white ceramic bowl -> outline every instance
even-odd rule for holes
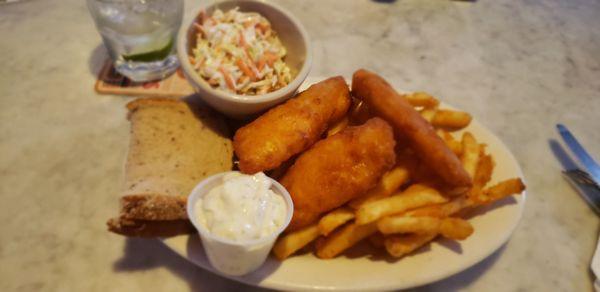
[[[201,98],[214,108],[232,118],[245,118],[264,111],[271,107],[283,102],[294,95],[307,76],[311,66],[312,59],[311,44],[307,32],[299,21],[291,14],[275,4],[261,1],[249,0],[241,0],[233,1],[229,0],[215,3],[201,8],[196,15],[204,9],[209,16],[217,8],[226,11],[237,7],[244,12],[250,11],[259,13],[269,20],[273,28],[277,33],[282,43],[288,51],[285,61],[292,71],[293,79],[287,86],[266,94],[252,96],[235,94],[212,88],[205,80],[196,73],[189,59],[192,50],[196,43],[196,35],[193,23],[196,19],[189,23],[184,24],[185,31],[181,31],[178,36],[177,47],[178,55],[184,74]]]
[[[234,241],[218,237],[214,235],[202,224],[198,221],[196,213],[196,204],[197,200],[207,194],[215,187],[222,182],[223,176],[233,172],[223,172],[209,177],[200,182],[192,191],[188,198],[187,207],[188,217],[199,233],[204,250],[212,266],[217,270],[224,274],[237,276],[249,273],[259,268],[265,261],[276,239],[288,226],[292,218],[294,208],[292,198],[286,189],[274,179],[267,177],[272,183],[271,189],[276,194],[281,196],[285,201],[287,210],[285,219],[283,223],[274,233],[269,236],[249,241]]]

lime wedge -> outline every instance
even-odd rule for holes
[[[123,59],[127,61],[146,62],[158,61],[162,60],[167,57],[170,53],[173,46],[173,40],[170,40],[163,48],[147,52],[134,54],[130,55],[122,55]]]

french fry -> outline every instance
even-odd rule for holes
[[[412,233],[427,234],[438,233],[440,230],[440,226],[443,220],[435,217],[406,217],[401,215],[399,216],[392,216],[383,218],[378,221],[377,224],[379,231],[383,234],[406,233]]]
[[[465,132],[462,136],[462,142],[461,140],[462,148],[462,154],[460,158],[464,168],[471,177],[474,178],[478,164],[480,155],[480,147],[473,135],[469,132]]]
[[[432,123],[433,120],[437,114],[438,108],[436,107],[432,107],[430,108],[425,108],[418,112],[421,114],[421,115],[427,122]]]
[[[316,253],[319,258],[325,259],[329,259],[333,258],[360,241],[376,232],[377,232],[377,226],[375,222],[371,223],[372,224],[359,225],[352,223],[345,226],[341,229],[334,232],[330,235],[321,243],[317,247],[317,251]]]
[[[351,208],[356,209],[361,208],[359,207],[368,202],[374,201],[378,199],[390,196],[394,192],[409,179],[409,173],[410,171],[408,166],[399,164],[394,168],[385,174],[384,174],[376,187],[372,189],[362,196],[360,196],[350,201],[348,204]]]
[[[471,224],[466,220],[459,218],[443,218],[443,219],[431,217],[415,217],[393,216],[384,218],[378,221],[378,229],[383,234],[407,233],[416,234],[440,234],[447,238],[457,240],[464,240],[472,234],[474,230]]]
[[[512,195],[520,194],[525,190],[525,186],[520,178],[513,178],[501,182],[493,186],[483,190],[482,194],[477,202],[479,204],[488,204],[499,200]]]
[[[403,216],[410,217],[429,217],[442,218],[446,216],[442,205],[445,205],[443,204],[433,204],[435,205],[430,205],[414,209],[403,213]],[[454,201],[449,201],[451,202],[445,203],[446,204],[451,203]]]
[[[492,174],[494,166],[494,163],[491,155],[484,154],[480,154],[479,163],[478,161],[477,169],[473,181],[473,188],[469,191],[468,196],[471,200],[476,201],[482,201],[485,200],[479,197],[482,195],[482,190],[487,184],[491,179]]]
[[[433,234],[421,234],[399,235],[393,235],[389,236],[384,240],[384,244],[389,254],[396,258],[402,257],[414,251],[423,246],[432,240],[437,236],[437,232]]]
[[[279,260],[283,260],[302,248],[314,240],[320,235],[319,230],[317,224],[314,224],[299,230],[286,234],[278,239],[274,246],[272,250],[274,254]]]
[[[410,187],[402,193],[364,204],[356,211],[356,223],[360,225],[367,224],[385,216],[400,213],[412,209],[431,204],[442,203],[447,202],[447,199],[434,189],[423,185],[415,184]]]
[[[323,216],[320,220],[318,224],[319,234],[326,236],[338,227],[353,219],[354,219],[355,215],[353,210],[347,207],[341,207]]]
[[[403,214],[404,216],[413,217],[433,217],[442,218],[450,216],[455,214],[473,205],[473,202],[463,196],[459,196],[446,203],[426,206],[409,211]]]
[[[474,177],[474,185],[481,188],[485,187],[487,183],[491,180],[491,178],[495,164],[491,155],[484,154],[480,158],[477,166],[477,170]]]
[[[430,122],[435,127],[439,127],[453,129],[460,129],[465,127],[469,125],[472,119],[471,115],[465,112],[449,110],[437,110]]]
[[[337,133],[347,127],[349,123],[349,118],[346,116],[340,120],[330,127],[330,128],[327,133],[327,137],[331,136]]]
[[[440,230],[439,229],[440,234],[447,238],[457,240],[463,240],[470,236],[474,231],[472,225],[467,221],[463,219],[459,218],[447,218],[443,220],[439,226]]]
[[[448,147],[449,148],[458,156],[462,154],[463,149],[462,148],[462,143],[454,138],[450,133],[443,129],[437,129],[436,132],[444,141]]]
[[[434,97],[424,92],[415,92],[411,94],[409,94],[404,96],[412,106],[417,107],[423,107],[428,108],[435,107],[439,105],[439,101]]]

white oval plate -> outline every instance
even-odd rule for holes
[[[438,240],[414,253],[401,259],[395,260],[390,257],[354,256],[343,255],[331,260],[320,260],[310,253],[292,257],[282,262],[270,256],[260,269],[248,275],[240,277],[227,276],[216,271],[209,263],[197,234],[180,236],[163,239],[163,243],[180,255],[200,267],[233,280],[256,286],[281,290],[379,290],[404,289],[431,283],[458,273],[476,264],[490,255],[506,242],[517,226],[523,212],[525,200],[525,191],[519,196],[515,196],[499,201],[479,212],[469,220],[476,231],[467,240],[457,242],[442,240]],[[467,129],[481,142],[486,143],[496,163],[491,184],[513,177],[523,177],[522,172],[515,158],[504,144],[490,131],[474,120]],[[310,78],[303,84],[302,89],[323,78]],[[442,104],[443,109],[452,107]]]

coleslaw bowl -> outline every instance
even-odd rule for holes
[[[256,12],[268,19],[287,51],[284,61],[290,68],[292,75],[292,81],[285,86],[269,93],[256,95],[240,95],[214,88],[196,72],[190,60],[192,50],[196,44],[196,30],[193,24],[197,21],[197,17],[185,24],[179,34],[177,42],[177,51],[183,73],[201,99],[217,110],[232,118],[241,119],[251,117],[287,100],[294,95],[309,73],[312,61],[311,43],[306,31],[300,22],[291,14],[275,4],[252,0],[232,0],[215,3],[203,7],[194,15],[199,15],[201,11],[205,11],[209,16],[216,8],[225,11],[238,7],[241,12]]]

